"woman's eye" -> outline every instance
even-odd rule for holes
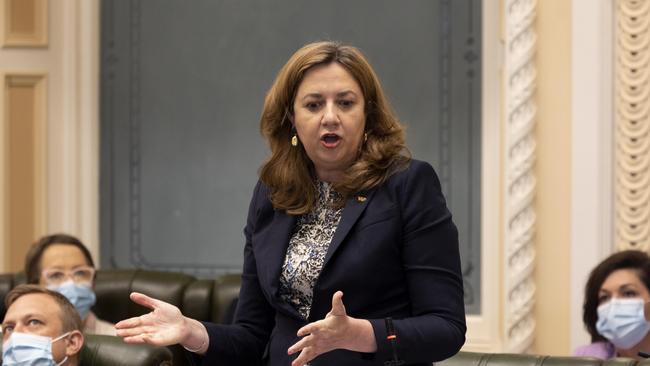
[[[310,102],[305,105],[305,106],[308,110],[313,111],[318,110],[318,107],[319,109],[321,103],[319,102]]]
[[[602,304],[608,301],[609,300],[609,296],[607,295],[602,295],[598,297],[598,304]]]
[[[340,102],[339,100],[339,105],[345,108],[347,108],[351,107],[354,103],[353,101],[349,100],[341,100]]]
[[[637,297],[638,295],[636,291],[630,290],[628,290],[623,293],[624,298],[625,297]]]

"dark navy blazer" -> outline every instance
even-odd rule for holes
[[[288,366],[298,355],[287,356],[287,349],[299,339],[296,335],[297,330],[309,322],[323,319],[330,310],[332,296],[338,290],[344,291],[343,301],[349,316],[370,320],[373,327],[378,348],[376,353],[366,354],[344,350],[337,350],[318,356],[309,365],[381,365],[392,358],[392,348],[386,337],[385,317],[392,317],[397,337],[397,354],[407,365],[427,365],[454,355],[464,343],[466,330],[457,231],[442,195],[439,181],[433,169],[428,163],[412,160],[408,168],[393,175],[382,185],[352,197],[346,202],[341,219],[326,255],[324,265],[313,291],[313,301],[309,319],[305,319],[278,295],[280,272],[297,217],[274,209],[268,198],[268,188],[262,183],[257,184],[250,206],[245,233],[246,240],[241,291],[233,325],[220,325],[205,323],[210,339],[208,351],[201,359],[204,365],[255,365]]]

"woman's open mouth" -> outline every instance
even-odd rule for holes
[[[329,148],[335,148],[339,143],[341,139],[339,135],[333,134],[325,134],[321,136],[321,143],[324,147]]]

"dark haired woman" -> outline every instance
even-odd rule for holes
[[[586,328],[591,336],[592,343],[577,349],[574,355],[581,356],[587,356],[605,359],[616,357],[625,357],[639,359],[638,351],[650,352],[650,323],[647,319],[650,312],[650,258],[647,253],[634,250],[628,250],[616,253],[607,258],[593,269],[586,285],[583,312],[583,320]]]

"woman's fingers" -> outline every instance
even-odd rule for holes
[[[161,331],[158,327],[152,326],[137,326],[139,327],[128,328],[116,329],[116,335],[122,337],[126,337],[145,334],[154,334]]]
[[[140,335],[136,335],[123,338],[124,342],[134,344],[141,344],[145,343],[152,344],[156,344],[145,334],[138,334]]]
[[[338,316],[345,316],[346,312],[345,307],[342,300],[343,296],[343,292],[342,291],[338,291],[333,295],[332,300],[332,309],[330,313],[333,315]]]
[[[300,354],[291,364],[291,366],[302,366],[313,359],[318,355],[315,351],[313,347],[307,347],[302,350]]]
[[[136,303],[151,309],[154,310],[160,306],[160,304],[165,304],[165,303],[159,300],[150,297],[144,294],[136,292],[132,292],[130,295],[130,299]]]
[[[135,317],[124,320],[123,320],[115,324],[116,329],[132,328],[140,326],[142,323],[140,317]]]
[[[318,328],[319,326],[322,322],[322,320],[321,320],[311,323],[310,323],[304,326],[297,331],[297,336],[301,337],[314,333],[318,332]]]
[[[300,351],[307,347],[311,345],[311,342],[313,338],[313,336],[306,336],[299,341],[297,342],[288,349],[288,354],[290,355]]]

